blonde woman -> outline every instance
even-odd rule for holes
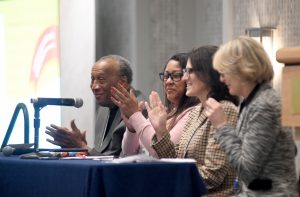
[[[217,52],[214,58],[214,67],[221,75],[220,79],[229,89],[230,94],[243,97],[243,101],[240,107],[238,123],[236,127],[228,123],[220,103],[211,98],[206,101],[206,112],[214,127],[217,128],[216,137],[238,175],[241,191],[238,196],[298,196],[296,186],[296,176],[294,159],[295,155],[295,147],[291,131],[281,127],[281,112],[279,94],[271,87],[270,83],[273,77],[273,71],[271,63],[266,53],[261,45],[254,40],[248,37],[239,37],[222,46]]]

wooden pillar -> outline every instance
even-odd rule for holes
[[[289,48],[283,48],[278,50],[276,54],[276,58],[278,62],[285,64],[282,75],[282,92],[281,96],[282,112],[282,126],[291,126],[295,128],[295,139],[300,141],[300,47],[291,47]]]

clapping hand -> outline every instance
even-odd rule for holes
[[[208,99],[205,103],[205,113],[211,122],[212,124],[215,128],[219,128],[226,124],[227,123],[227,119],[222,107],[221,103],[217,102],[216,100],[212,98],[208,98]]]
[[[122,113],[127,119],[130,118],[131,115],[138,111],[139,111],[139,105],[136,97],[134,94],[134,90],[132,89],[129,91],[120,84],[118,84],[117,87],[112,87],[111,90],[111,99],[113,103],[119,107]]]
[[[167,113],[165,107],[162,103],[160,98],[157,92],[153,91],[152,91],[149,97],[149,103],[146,102],[145,105],[148,113],[149,119],[155,131],[156,135],[159,141],[167,132],[168,132],[166,127],[167,119]]]
[[[46,129],[45,133],[53,137],[53,140],[49,139],[45,139],[49,142],[55,145],[61,146],[63,148],[84,148],[87,146],[86,135],[86,131],[81,132],[77,127],[74,120],[72,120],[71,123],[71,129],[70,129],[52,124],[51,125],[46,127]]]

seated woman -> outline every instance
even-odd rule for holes
[[[296,185],[297,181],[294,161],[295,155],[295,146],[291,130],[281,128],[281,106],[278,93],[272,88],[270,84],[274,74],[272,64],[262,46],[254,40],[248,37],[239,37],[222,46],[216,54],[214,60],[214,67],[221,75],[221,81],[228,86],[231,95],[235,95],[243,97],[243,102],[241,103],[237,127],[229,123],[225,116],[221,104],[213,99],[208,99],[206,103],[208,116],[217,131],[215,136],[228,157],[238,176],[241,193],[237,196],[298,196]]]
[[[164,68],[164,72],[159,74],[160,78],[163,82],[164,92],[165,90],[165,96],[166,120],[164,127],[170,134],[171,139],[174,143],[178,143],[185,123],[188,115],[192,108],[200,102],[196,97],[188,97],[185,95],[186,89],[185,83],[182,79],[183,74],[182,70],[185,68],[187,60],[187,53],[178,53],[171,57]],[[153,157],[157,157],[157,154],[151,146],[151,140],[155,132],[150,122],[144,117],[140,111],[135,97],[133,93],[129,93],[120,85],[117,87],[112,88],[112,100],[121,110],[123,119],[126,124],[127,128],[124,134],[122,144],[122,152],[125,156],[137,154],[143,149]]]
[[[149,118],[154,128],[156,133],[154,137],[152,146],[155,150],[160,158],[191,158],[195,159],[199,171],[205,183],[208,190],[207,196],[229,196],[232,192],[235,175],[226,157],[224,152],[216,141],[214,137],[216,130],[212,125],[205,113],[205,102],[210,96],[221,103],[227,117],[229,124],[235,125],[237,120],[237,110],[238,98],[230,95],[226,86],[219,81],[219,73],[213,69],[212,62],[213,55],[217,51],[218,47],[214,46],[203,46],[190,52],[187,65],[184,73],[183,80],[186,81],[187,87],[186,96],[197,96],[200,100],[200,105],[193,109],[190,113],[178,144],[170,141],[170,135],[164,127],[164,121],[166,114],[158,96],[154,94],[151,94],[150,103],[145,103],[148,113]]]

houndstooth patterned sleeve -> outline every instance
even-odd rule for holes
[[[157,139],[155,134],[152,140],[152,146],[153,148],[156,152],[159,158],[176,158],[176,153],[175,149],[176,149],[174,144],[171,140],[170,138],[170,134],[168,132],[159,142]]]

